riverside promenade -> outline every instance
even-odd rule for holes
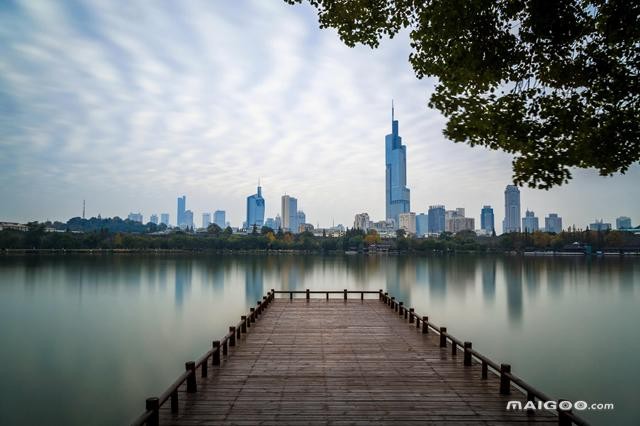
[[[211,350],[198,360],[186,363],[184,373],[161,396],[147,399],[144,413],[132,424],[191,425],[362,424],[587,424],[571,412],[554,410],[518,411],[506,409],[508,401],[545,401],[551,399],[512,374],[508,365],[498,365],[475,351],[469,342],[461,342],[449,335],[444,327],[438,327],[383,292],[276,292],[272,290],[219,341],[214,341]]]

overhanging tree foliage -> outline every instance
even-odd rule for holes
[[[639,102],[640,94],[640,2],[632,0],[584,0],[306,0],[318,10],[321,28],[335,28],[343,42],[352,47],[358,43],[376,48],[383,37],[392,37],[405,28],[409,29],[412,50],[409,59],[418,78],[433,76],[439,80],[428,104],[449,119],[443,133],[452,141],[484,146],[514,154],[513,167],[515,184],[546,189],[566,182],[571,178],[570,167],[596,168],[602,176],[624,171],[640,160]],[[285,0],[289,4],[300,3],[304,0]]]

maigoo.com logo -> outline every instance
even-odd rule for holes
[[[508,401],[505,409],[518,411],[523,410],[558,410],[567,411],[573,409],[580,411],[589,410],[614,410],[614,403],[592,403],[590,404],[585,401],[577,401],[573,402],[565,400],[561,401],[551,401],[528,401],[523,403],[522,401]]]

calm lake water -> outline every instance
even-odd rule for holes
[[[498,362],[512,363],[512,371],[551,396],[590,402],[614,402],[615,411],[581,413],[595,424],[640,424],[639,360],[640,346],[640,259],[532,258],[464,255],[424,257],[221,256],[128,256],[86,256],[0,257],[0,425],[28,424],[103,425],[127,424],[143,411],[145,397],[160,394],[183,370],[185,361],[197,358],[270,289],[347,289],[385,290],[461,339],[473,341],[474,348]]]

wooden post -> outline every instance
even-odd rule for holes
[[[240,343],[241,333],[241,325],[240,327],[236,327],[236,340],[238,344]]]
[[[398,307],[395,301],[395,297],[391,297],[391,308],[395,311],[397,312],[398,308]]]
[[[236,329],[234,326],[230,326],[229,329],[230,336],[229,337],[229,345],[230,347],[234,347],[236,344]]]
[[[268,307],[268,303],[267,298],[266,296],[263,296],[263,300],[262,303],[263,309],[266,309]]]
[[[306,300],[309,301],[310,299],[310,290],[308,289],[306,289]]]
[[[208,374],[208,366],[207,359],[205,359],[203,363],[201,365],[201,376],[202,378],[206,378]]]
[[[409,323],[414,323],[414,308],[410,308],[409,311]]]
[[[382,301],[383,299],[383,291],[381,288],[379,291],[379,300]]]
[[[472,348],[472,343],[470,342],[464,342],[464,365],[467,366],[471,366],[472,364],[472,356],[471,352]]]
[[[222,355],[227,355],[228,353],[228,343],[227,339],[225,339],[222,344]]]
[[[414,313],[415,320],[416,324],[416,328],[420,329],[420,320],[419,316]]]
[[[241,328],[241,332],[243,333],[247,333],[247,316],[243,315],[242,317],[241,315],[241,321],[242,323]]]
[[[422,334],[428,334],[428,316],[423,316],[422,319]]]
[[[486,361],[484,360],[482,360],[481,365],[482,376],[480,377],[484,380],[486,380],[488,377],[488,365]]]
[[[347,289],[344,289],[344,300],[347,300]]]
[[[442,348],[446,348],[446,331],[447,331],[446,327],[440,327],[440,347]]]
[[[250,308],[250,323],[255,323],[255,308]]]
[[[559,408],[557,409],[558,413],[558,425],[561,426],[570,426],[572,425],[572,421],[570,415],[569,417],[569,413],[571,413],[571,409],[567,410],[563,410]],[[564,399],[560,399],[559,398],[558,403],[559,404],[564,401],[567,401]]]
[[[259,316],[263,315],[262,314],[262,306],[261,301],[257,301],[256,304],[256,314]]]
[[[364,292],[362,292],[360,293],[361,297],[361,300],[364,300]]]
[[[457,354],[457,343],[452,339],[451,338],[452,356],[456,356]]]
[[[404,312],[404,319],[407,320],[408,318],[408,314],[409,312],[405,307]]]
[[[510,394],[510,380],[507,374],[511,373],[511,366],[508,364],[501,364],[500,369],[500,394],[506,395]]]
[[[271,289],[271,293],[270,298],[272,302],[275,298],[275,290],[273,289]]]
[[[197,392],[196,375],[196,369],[194,361],[190,361],[185,363],[186,371],[192,372],[186,377],[187,389],[187,393],[193,393]]]
[[[220,364],[220,341],[213,341],[212,346],[213,346],[212,365],[215,366],[219,366]]]
[[[159,402],[159,398],[156,397],[146,398],[145,406],[146,410],[152,412],[152,414],[147,420],[146,424],[150,426],[159,426],[159,409],[160,407]]]
[[[290,300],[293,300],[293,292],[289,292]]]
[[[403,302],[399,302],[399,309],[398,307],[399,316],[402,316],[403,314],[404,305]]]
[[[329,300],[329,292],[326,292],[326,300]]]
[[[384,300],[387,305],[390,305],[390,299],[388,295],[388,292],[385,292],[384,295]]]
[[[177,389],[173,389],[175,390],[171,393],[171,403],[170,401],[171,407],[171,412],[174,413],[178,413],[179,409],[179,406],[178,393]]]

